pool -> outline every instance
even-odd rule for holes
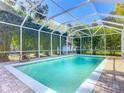
[[[75,93],[78,89],[86,80],[97,67],[103,62],[104,58],[105,57],[101,57],[83,56],[75,55],[73,56],[61,57],[53,59],[45,60],[41,60],[37,62],[27,63],[29,64],[14,65],[13,68],[20,72],[41,84],[46,87],[47,87],[57,93]],[[52,92],[47,92],[50,93]],[[43,93],[42,91],[41,93]]]

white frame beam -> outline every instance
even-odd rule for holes
[[[69,34],[69,36],[74,35],[75,33],[80,32],[84,34],[90,36],[90,34],[87,34],[87,33],[83,32],[83,30],[87,30],[87,29],[79,29],[79,30],[75,30],[75,31],[73,31],[71,34]],[[82,32],[81,31],[82,31]]]
[[[23,43],[22,40],[22,36],[23,26],[28,17],[30,12],[34,9],[40,4],[43,2],[38,2],[37,4],[30,9],[28,14],[26,16],[21,24],[20,29],[20,60],[22,60],[22,54],[23,56],[22,51],[23,51],[22,44]]]
[[[76,30],[69,35],[72,35],[77,32],[79,32],[83,30],[87,30],[87,28],[83,29],[80,29]],[[88,28],[90,29],[98,27],[99,26],[95,26],[93,27]],[[84,34],[89,36],[91,35],[84,32],[82,33],[86,33]]]
[[[104,30],[104,36],[103,34],[104,38],[104,44],[105,54],[105,56],[107,51],[105,50],[107,50],[106,43],[106,37],[105,28]],[[104,27],[103,26],[103,28],[104,28]]]
[[[80,54],[82,54],[82,37],[80,35]]]
[[[117,15],[113,14],[107,14],[101,13],[97,13],[97,15],[101,16],[110,17],[117,18],[124,19],[124,16]]]
[[[90,3],[90,1],[85,1],[87,2],[83,2],[68,9],[62,12],[50,17],[49,19],[52,19],[63,14],[67,13],[68,12],[76,9],[86,5]]]
[[[100,26],[96,31],[97,32],[95,32],[91,35],[94,36],[99,30],[100,32],[100,29],[104,26]]]
[[[121,47],[122,57],[124,57],[124,28],[121,34]]]
[[[103,25],[104,27],[109,28],[116,29],[114,31],[118,33],[121,33],[122,29],[121,29],[114,27],[106,25]],[[119,31],[116,31],[117,30]]]
[[[0,20],[0,24],[4,24],[13,26],[18,27],[22,27],[19,25],[14,24],[1,21]],[[40,30],[28,27],[23,26],[22,28],[31,30],[38,31]],[[49,34],[52,32],[40,31],[41,32]],[[58,35],[59,36],[58,34],[53,33],[54,35]],[[62,36],[65,37],[67,36]]]
[[[62,37],[63,33],[62,35],[61,33],[60,38],[59,44],[60,42],[59,47],[60,45],[60,56],[62,53],[62,46],[61,48],[62,44]]]
[[[69,48],[68,44],[69,40],[69,36],[67,36],[66,39],[66,50],[67,48],[66,54],[70,53],[69,52],[68,50]]]
[[[124,26],[124,24],[119,23],[115,22],[108,21],[102,20],[100,21],[104,23],[113,24],[119,26]]]
[[[93,53],[93,36],[90,36],[91,40],[91,56]]]

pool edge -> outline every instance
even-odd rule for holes
[[[100,77],[102,73],[104,68],[107,61],[107,58],[105,58],[101,63],[91,74],[81,85],[76,91],[75,93],[92,93],[93,89],[94,89],[96,84]]]
[[[57,93],[57,92],[40,83],[34,79],[33,79],[29,76],[28,76],[15,68],[14,66],[20,65],[33,63],[39,60],[34,60],[36,61],[27,62],[29,63],[19,63],[7,65],[4,67],[11,73],[25,84],[28,86],[37,93]],[[103,69],[106,62],[106,57],[97,68],[91,73],[90,77],[86,79],[76,91],[75,93],[91,93],[95,86],[95,85],[99,78],[101,74]],[[50,58],[48,59],[44,59],[41,61],[54,59],[58,58],[72,56],[76,55],[83,56],[95,56],[93,55],[85,55],[79,54],[75,54],[73,55],[68,55],[56,57]],[[105,57],[103,56],[96,56],[99,57]],[[94,75],[98,75],[96,76],[94,78]],[[41,60],[40,58],[39,62]],[[95,80],[92,80],[93,79]]]

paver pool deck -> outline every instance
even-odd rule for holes
[[[113,57],[111,58],[107,58],[107,62],[102,74],[101,75],[95,86],[94,91],[93,89],[93,93],[124,93],[124,58],[115,57],[115,58]],[[35,92],[22,82],[13,75],[3,67],[6,65],[16,63],[14,62],[3,62],[5,63],[0,63],[0,93],[35,93]]]
[[[97,83],[94,89],[93,93],[124,93],[124,58],[110,58],[110,60],[109,58],[105,67],[101,76],[97,82]]]

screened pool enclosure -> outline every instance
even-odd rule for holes
[[[123,56],[124,54],[124,0],[0,0],[0,60],[4,61],[11,60],[19,60],[27,57],[33,58],[45,56],[64,55],[71,54],[79,54],[104,55]]]

